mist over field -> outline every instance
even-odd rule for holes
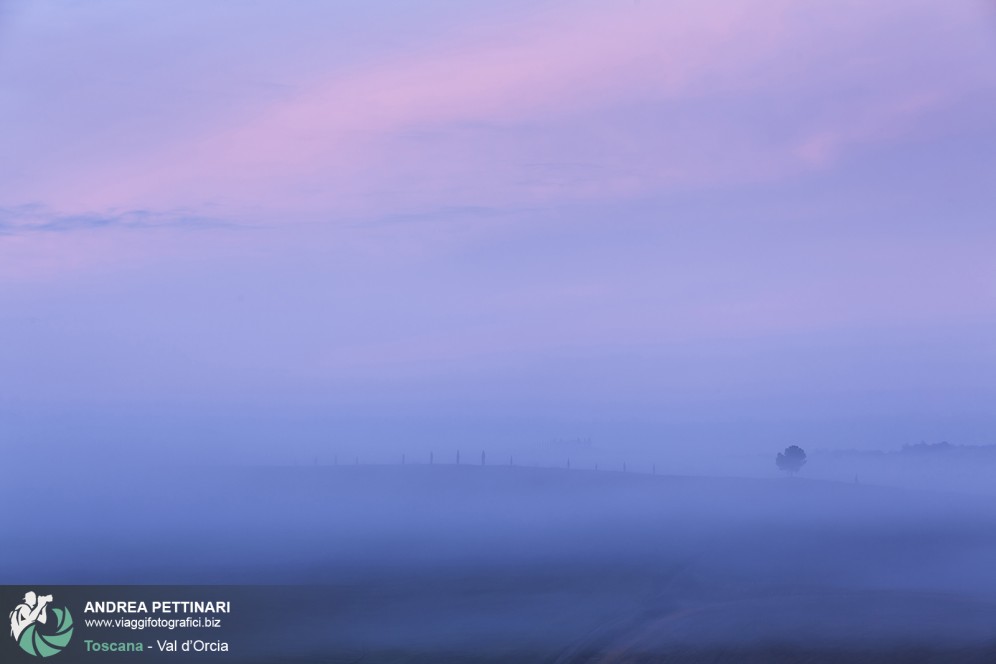
[[[793,662],[996,662],[996,44],[996,14],[990,2],[814,0],[521,1],[155,2],[0,1],[0,534],[0,584],[226,584],[261,622],[240,624],[238,662],[583,662]]]
[[[456,661],[601,661],[612,652],[619,662],[667,656],[682,661],[743,661],[797,661],[805,657],[866,657],[865,661],[941,661],[986,661],[996,639],[996,507],[988,497],[786,477],[763,479],[655,475],[632,472],[481,465],[479,460],[462,464],[117,468],[81,472],[64,468],[45,480],[53,488],[38,494],[37,482],[21,481],[3,486],[4,504],[15,504],[34,491],[31,507],[7,517],[7,529],[16,536],[0,555],[7,583],[30,583],[41,577],[54,584],[300,584],[304,592],[323,591],[322,611],[301,622],[290,614],[266,625],[268,637],[278,644],[284,636],[301,633],[300,653],[321,652],[333,661],[362,655],[366,661],[423,661],[451,657]],[[262,644],[253,651],[265,662],[268,650]]]

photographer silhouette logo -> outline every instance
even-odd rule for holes
[[[68,608],[52,607],[53,595],[40,596],[31,590],[24,595],[23,601],[10,614],[11,636],[24,651],[33,656],[48,657],[57,654],[67,647],[73,635],[73,620]],[[54,619],[49,622],[49,609]]]

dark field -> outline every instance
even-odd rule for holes
[[[85,478],[70,471],[51,479],[61,490],[43,492],[31,507],[9,516],[0,560],[6,583],[125,584],[286,584],[300,589],[300,602],[288,596],[287,608],[250,631],[240,661],[349,662],[992,662],[996,653],[996,509],[984,498],[785,478],[774,480],[719,479],[504,467],[412,465],[198,469],[100,471]],[[4,486],[5,505],[15,503],[28,486]],[[62,501],[66,495],[88,496],[86,500]]]

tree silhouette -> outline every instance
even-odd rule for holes
[[[795,474],[806,464],[806,453],[800,446],[793,445],[786,448],[783,453],[778,453],[775,461],[778,468],[790,474]]]

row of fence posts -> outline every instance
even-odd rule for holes
[[[461,451],[456,451],[455,464],[460,466],[461,462]],[[482,450],[480,465],[485,467],[486,463],[486,452]],[[429,465],[434,465],[434,452],[429,452]],[[569,456],[566,461],[566,469],[572,470],[572,462]],[[401,465],[406,465],[407,461],[406,453],[402,453],[401,458]],[[337,453],[333,458],[333,465],[338,466],[340,462]],[[510,454],[508,466],[515,466],[514,457]],[[622,472],[628,472],[627,462],[622,462]],[[354,456],[354,465],[359,465],[359,456]],[[656,464],[653,464],[651,474],[656,476]],[[594,468],[596,471],[600,469],[599,463],[595,461]],[[319,465],[318,457],[315,457],[314,464]]]

